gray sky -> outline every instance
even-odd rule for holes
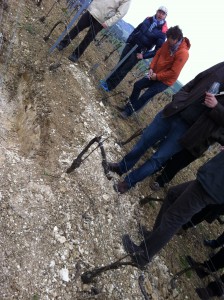
[[[177,25],[182,29],[184,36],[188,38],[191,41],[190,56],[181,73],[178,79],[184,84],[191,80],[200,72],[224,60],[224,10],[224,0],[203,1],[199,0],[180,1],[174,0],[165,0],[161,1],[155,0],[132,0],[130,8],[127,14],[124,18],[125,21],[130,23],[135,27],[140,23],[148,16],[154,15],[159,6],[163,5],[168,8],[168,15],[166,19],[169,28],[170,27]]]

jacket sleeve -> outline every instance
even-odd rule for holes
[[[161,47],[165,41],[165,35],[163,40],[162,38],[161,38],[157,40],[156,44],[154,49],[150,51],[146,51],[143,56],[144,59],[146,59],[154,57],[156,53]]]
[[[126,42],[129,43],[131,43],[133,38],[139,31],[143,23],[143,22],[139,24],[133,31],[129,36]]]
[[[182,69],[187,61],[189,57],[189,54],[187,50],[185,48],[184,50],[176,54],[175,57],[174,61],[171,68],[167,70],[157,73],[157,78],[159,81],[163,81],[164,79],[171,78],[176,81]]]
[[[113,16],[109,19],[105,21],[105,24],[109,27],[113,25],[118,21],[124,17],[128,11],[130,4],[131,0],[123,0],[119,7],[118,8],[114,16]]]
[[[159,59],[161,51],[161,47],[156,53],[154,57],[149,66],[149,68],[153,70],[155,66],[157,63],[157,62]]]

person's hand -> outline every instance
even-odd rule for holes
[[[136,57],[137,55],[137,59],[143,59],[143,54],[141,53],[137,53]]]
[[[206,92],[205,101],[204,100],[204,105],[210,108],[214,108],[218,103],[217,99],[216,99],[215,95],[214,95],[210,93]]]
[[[157,78],[156,73],[152,73],[151,78],[151,80],[157,80]]]
[[[107,23],[102,23],[102,25],[105,29],[109,27],[105,24]]]
[[[153,75],[153,70],[151,69],[150,68],[148,74],[151,79],[152,73]]]

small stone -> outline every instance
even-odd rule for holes
[[[69,272],[67,268],[64,268],[60,270],[59,273],[60,277],[63,281],[68,282],[70,281],[69,276]]]

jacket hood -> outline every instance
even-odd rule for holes
[[[191,45],[191,44],[188,38],[186,37],[184,37],[183,40],[182,44],[181,42],[181,47],[185,47],[188,51],[190,49]]]

